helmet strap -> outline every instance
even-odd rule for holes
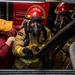
[[[42,42],[39,41],[40,35],[38,38],[38,43],[41,44],[44,42],[45,42],[45,41],[47,38],[47,32],[43,24],[42,25],[42,29],[44,40],[43,38]]]
[[[29,34],[27,24],[27,22],[23,25],[26,36],[24,40],[24,46],[27,46],[29,43],[30,39],[29,38]]]

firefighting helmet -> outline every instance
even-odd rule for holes
[[[30,19],[34,18],[45,19],[45,12],[43,8],[41,6],[37,5],[34,5],[30,7],[29,8],[26,14],[25,18]]]
[[[9,21],[2,19],[0,19],[0,31],[2,31],[6,32],[11,30],[12,28],[13,21]]]
[[[59,4],[58,4],[55,10],[55,13],[59,13],[66,12],[71,12],[71,8],[70,4],[63,2]]]

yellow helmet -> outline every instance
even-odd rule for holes
[[[10,31],[12,28],[13,21],[9,21],[2,19],[0,19],[0,31]]]

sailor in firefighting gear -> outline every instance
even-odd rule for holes
[[[14,63],[14,55],[12,53],[12,46],[14,40],[15,42],[15,38],[12,34],[14,33],[12,31],[13,27],[12,29],[13,25],[13,21],[9,21],[2,19],[0,19],[0,69],[11,69],[12,67],[13,61]]]
[[[55,10],[56,15],[57,13],[56,19],[54,23],[53,32],[54,35],[53,36],[59,32],[60,32],[60,31],[64,26],[65,28],[65,24],[66,25],[72,21],[72,18],[71,17],[74,12],[73,5],[68,3],[62,2],[58,4]],[[75,40],[74,37],[70,39],[66,44],[67,45],[63,47],[65,48],[63,49],[68,50],[71,43]]]
[[[43,63],[40,58],[36,57],[35,55],[39,53],[45,45],[51,38],[51,34],[49,29],[43,25],[43,24],[45,17],[45,12],[43,8],[41,6],[37,5],[34,5],[29,8],[25,17],[26,21],[25,20],[24,26],[18,33],[17,35],[14,43],[12,53],[13,51],[13,53],[16,57],[16,59],[14,63],[13,68],[24,69],[38,69],[42,68],[43,64]]]
[[[54,23],[53,30],[54,35],[67,24],[72,21],[71,17],[73,10],[72,12],[72,8],[70,4],[69,3],[61,2],[62,3],[58,4],[54,12],[56,13],[56,18]]]
[[[71,16],[72,16],[72,14],[74,13],[73,5],[72,4],[66,3],[65,2],[62,2],[57,5],[56,9],[55,9],[55,13],[56,13],[56,19],[55,18],[54,27],[53,27],[53,35],[52,36],[53,36],[62,30],[60,31],[62,28],[65,27],[65,25],[66,25],[72,21],[72,17]],[[64,46],[60,49],[60,53],[58,52],[58,56],[60,56],[61,55],[63,58],[62,61],[65,60],[64,64],[65,64],[66,62],[68,63],[70,61],[69,48],[72,42],[75,40],[75,37],[73,37],[68,40],[65,42]],[[60,54],[60,53],[62,53]],[[67,58],[69,58],[67,59]],[[61,60],[59,59],[59,60]],[[69,59],[69,61],[68,60]],[[59,62],[58,63],[59,64]],[[68,33],[67,34],[68,34]],[[70,35],[69,36],[70,36]],[[72,52],[71,52],[72,53]],[[63,66],[64,66],[64,65]]]

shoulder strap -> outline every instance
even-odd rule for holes
[[[27,30],[27,23],[27,22],[23,24],[25,25],[23,25],[26,36],[24,40],[24,46],[27,46],[28,45],[30,40],[29,37],[29,32]]]
[[[38,38],[38,43],[41,44],[44,42],[45,42],[45,41],[47,38],[47,32],[44,26],[45,25],[42,25],[42,29],[44,40],[43,39],[41,43],[39,40],[40,35]]]

